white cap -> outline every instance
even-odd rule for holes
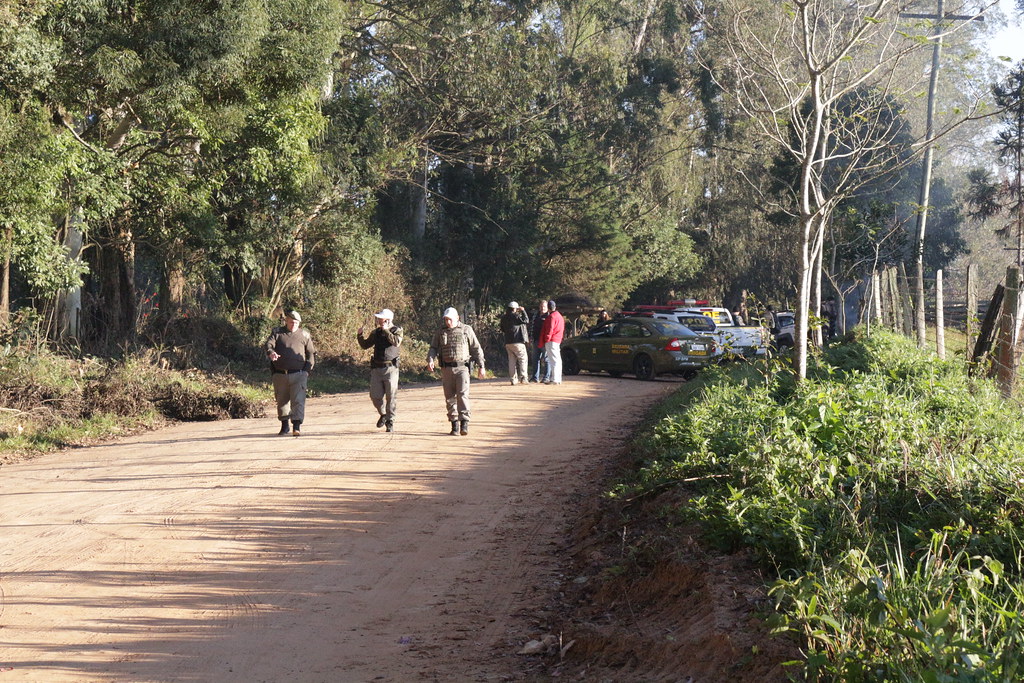
[[[301,323],[301,317],[298,311],[293,310],[289,310],[284,313],[285,317],[291,318]]]
[[[519,305],[516,301],[512,301],[508,304],[508,308],[514,309],[518,309]]]
[[[379,312],[375,314],[375,317],[381,319],[394,320],[394,312],[387,308],[384,308]]]
[[[448,318],[456,322],[459,320],[459,315],[457,311],[454,307],[450,307],[445,310],[443,314],[443,318]]]

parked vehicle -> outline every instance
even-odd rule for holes
[[[716,323],[709,316],[695,313],[657,312],[641,314],[656,319],[678,322],[696,333],[713,337],[716,341],[716,348],[713,357],[720,360],[726,353],[726,342],[725,333],[718,330]]]
[[[727,355],[749,357],[765,356],[771,336],[768,330],[760,326],[745,326],[737,325],[731,312],[726,308],[709,306],[706,301],[683,300],[685,301],[670,301],[665,305],[642,305],[635,308],[636,313],[647,314],[663,319],[673,320],[685,324],[684,320],[692,320],[691,316],[699,315],[711,320],[715,326],[714,335],[721,350],[719,355]]]
[[[776,325],[774,332],[774,343],[777,348],[793,347],[795,338],[795,314],[791,311],[783,311],[775,313]]]
[[[641,380],[653,380],[657,375],[670,373],[691,377],[701,368],[713,361],[717,350],[714,338],[700,334],[676,322],[645,317],[630,316],[617,318],[596,326],[587,332],[564,341],[561,347],[564,374],[575,375],[582,370],[594,372],[604,371],[616,377],[631,373]]]

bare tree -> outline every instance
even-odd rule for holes
[[[838,204],[868,183],[898,171],[933,140],[976,114],[978,106],[937,127],[932,139],[921,135],[911,147],[895,143],[907,133],[900,117],[892,113],[921,89],[923,52],[931,49],[931,41],[962,28],[965,23],[944,24],[941,32],[930,31],[932,24],[901,18],[911,4],[908,0],[871,0],[863,3],[846,0],[794,0],[790,2],[750,3],[739,0],[725,0],[723,14],[708,19],[729,57],[724,87],[761,136],[776,145],[794,168],[797,179],[789,196],[780,198],[781,208],[793,214],[799,227],[800,248],[798,306],[796,313],[795,370],[800,379],[807,376],[809,313],[820,314],[820,285],[826,229]]]

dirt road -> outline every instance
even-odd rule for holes
[[[450,681],[515,679],[521,645],[543,634],[531,616],[555,585],[559,544],[574,504],[645,409],[679,384],[581,376],[557,386],[510,386],[500,379],[473,383],[474,416],[469,437],[448,437],[440,386],[402,388],[396,433],[374,429],[375,414],[365,394],[311,399],[302,438],[278,437],[276,419],[183,424],[102,446],[63,452],[0,468],[0,681]]]

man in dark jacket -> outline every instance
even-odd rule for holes
[[[500,327],[503,335],[508,358],[509,376],[511,385],[527,382],[528,353],[527,348],[530,339],[529,330],[529,318],[524,308],[513,300],[508,305],[507,309],[500,319]]]
[[[529,346],[532,354],[531,367],[532,368],[530,380],[532,382],[539,383],[546,376],[547,370],[545,355],[543,346],[540,342],[540,336],[541,330],[548,314],[547,300],[541,300],[539,303],[538,312],[533,318],[530,338],[532,342]]]
[[[272,380],[277,408],[277,414],[281,423],[280,436],[292,433],[296,436],[300,436],[300,426],[304,419],[304,409],[308,376],[315,363],[315,349],[309,332],[304,329],[300,329],[301,317],[297,311],[289,310],[284,313],[284,326],[276,328],[266,341],[265,349],[272,368]]]
[[[387,432],[393,432],[397,403],[400,346],[403,338],[403,329],[393,324],[394,313],[389,309],[385,308],[375,315],[376,328],[368,335],[364,337],[364,328],[360,327],[357,333],[357,341],[363,349],[374,348],[370,362],[371,367],[369,392],[371,401],[379,415],[376,425],[377,429],[384,426]]]

